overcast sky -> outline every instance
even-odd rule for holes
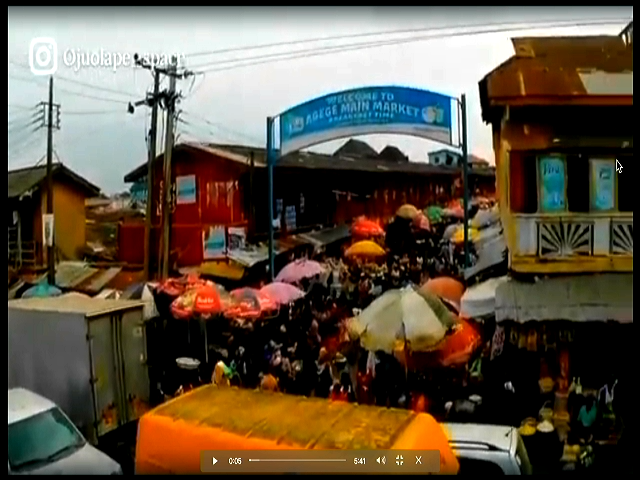
[[[66,65],[63,56],[73,60],[68,50],[83,52],[181,54],[187,67],[207,72],[190,80],[178,81],[178,88],[183,94],[181,118],[190,124],[178,124],[180,139],[265,146],[265,118],[311,98],[334,91],[361,86],[393,84],[418,87],[453,96],[467,94],[470,152],[493,161],[490,127],[482,124],[477,81],[513,54],[510,37],[521,36],[618,34],[633,14],[632,7],[527,8],[523,7],[395,8],[235,8],[78,8],[10,7],[9,18],[9,169],[33,165],[44,157],[46,150],[45,129],[34,130],[32,120],[37,103],[47,99],[47,76],[35,76],[29,69],[29,50],[32,38],[49,37],[57,42],[58,70],[54,77],[55,103],[61,104],[61,129],[54,134],[55,151],[61,161],[109,193],[124,190],[123,176],[146,160],[145,134],[149,125],[149,108],[141,107],[132,116],[126,112],[127,102],[142,99],[153,83],[149,71],[123,66],[116,70],[86,66],[77,71]],[[437,143],[401,136],[378,135],[362,138],[379,150],[389,143],[403,150],[414,161],[426,161],[426,152],[443,147]],[[328,46],[359,44],[411,38],[412,42],[318,55]],[[540,23],[571,22],[581,23],[611,19],[613,24],[551,28]],[[206,52],[291,41],[280,47],[201,55]],[[471,25],[493,32],[476,35],[459,35],[466,30],[443,29]],[[301,51],[299,58],[275,62],[276,54]],[[316,151],[332,152],[345,140],[313,147]],[[359,34],[400,30],[407,33],[366,37]],[[310,44],[305,40],[339,36],[350,38]],[[238,58],[255,65],[238,68]]]

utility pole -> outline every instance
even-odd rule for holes
[[[170,234],[171,230],[172,174],[172,169],[171,164],[174,139],[174,118],[175,112],[177,69],[177,59],[174,57],[168,72],[170,78],[170,82],[168,94],[166,132],[164,158],[164,203],[162,212],[163,214],[163,247],[162,270],[161,278],[164,280],[168,278],[170,265]]]
[[[47,220],[53,217],[54,212],[53,205],[53,139],[53,83],[53,75],[49,79],[48,119],[47,132],[47,165],[46,169],[47,179]],[[55,235],[53,230],[50,234],[51,240],[47,245],[47,274],[49,286],[55,286],[55,259],[54,257]],[[51,221],[50,228],[54,230],[54,221]],[[45,241],[49,239],[45,238]]]
[[[471,267],[470,260],[469,229],[469,198],[470,194],[469,189],[469,178],[468,172],[469,168],[468,159],[468,152],[467,117],[466,95],[462,93],[460,103],[462,139],[462,152],[463,194],[464,222],[464,269]]]
[[[154,92],[145,99],[128,105],[128,112],[133,114],[136,107],[143,105],[152,106],[151,128],[149,134],[149,142],[147,180],[147,204],[146,208],[144,273],[147,280],[150,278],[151,238],[152,223],[153,177],[153,165],[156,155],[157,124],[158,106],[163,99],[167,113],[167,123],[164,158],[164,179],[163,198],[158,199],[162,208],[162,220],[163,232],[159,254],[158,273],[162,279],[167,279],[169,271],[170,221],[172,194],[171,157],[174,141],[174,134],[175,106],[178,96],[176,92],[176,80],[193,75],[195,73],[184,69],[181,73],[177,73],[178,65],[177,57],[173,57],[171,65],[167,68],[160,68],[146,63],[137,54],[133,56],[136,65],[154,72]],[[166,75],[170,77],[170,83],[169,90],[159,91],[160,83],[160,75]]]
[[[144,277],[147,282],[150,278],[151,249],[150,247],[151,241],[152,219],[153,208],[152,210],[153,197],[152,193],[153,189],[153,179],[154,163],[156,155],[157,122],[158,112],[158,100],[160,81],[160,71],[154,70],[154,84],[153,99],[151,117],[151,125],[149,133],[149,153],[147,173],[147,195],[144,244],[145,253],[144,256]]]

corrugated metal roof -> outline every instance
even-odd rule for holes
[[[486,75],[480,83],[480,94],[484,117],[491,103],[497,103],[501,100],[529,97],[554,97],[602,95],[602,93],[590,93],[580,74],[597,72],[601,75],[608,73],[620,74],[624,73],[631,74],[620,82],[626,84],[632,76],[633,68],[633,48],[627,46],[619,36],[582,36],[580,37],[529,37],[512,39],[515,51],[515,55]],[[614,95],[621,89],[617,87],[609,95]],[[632,92],[622,94],[633,97]]]
[[[13,198],[18,197],[33,189],[37,188],[46,178],[46,165],[41,165],[12,170],[8,172],[8,198]],[[88,195],[99,195],[100,189],[60,163],[53,164],[53,171],[56,176],[62,174],[73,181],[87,191]]]
[[[78,285],[78,289],[92,294],[97,294],[103,289],[122,271],[122,267],[114,267],[106,269],[100,270],[94,275],[90,277],[82,284]]]
[[[75,313],[82,314],[86,316],[95,316],[111,312],[135,308],[144,308],[144,302],[129,300],[113,300],[90,298],[84,298],[77,296],[64,295],[59,297],[35,298],[12,300],[8,302],[9,309],[47,311],[65,313]]]
[[[86,280],[99,272],[99,269],[91,267],[87,264],[82,262],[61,262],[56,268],[55,281],[57,286],[63,289],[72,289],[79,285]]]
[[[386,160],[379,157],[374,158],[366,157],[350,158],[305,151],[299,151],[279,158],[276,164],[276,169],[285,168],[294,168],[323,170],[380,173],[394,173],[424,175],[446,175],[451,176],[460,174],[460,169],[437,166],[422,162],[403,161],[399,162]],[[253,154],[255,168],[266,168],[266,152],[264,148],[236,145],[210,144],[184,144],[176,147],[176,149],[187,147],[200,150],[222,158],[232,159],[245,165],[249,165],[251,156]],[[125,176],[124,182],[134,182],[146,174],[147,165],[142,165]],[[473,172],[482,176],[485,172]]]
[[[605,321],[612,320],[625,323],[633,323],[633,274],[601,274],[551,278],[532,283],[528,283],[512,280],[499,286],[496,290],[496,321],[512,320],[519,322],[555,320],[586,321]]]
[[[258,246],[252,246],[244,249],[230,250],[227,255],[229,259],[244,267],[250,268],[260,263],[268,260],[269,254],[268,245],[260,245]],[[274,248],[276,255],[284,253],[291,250],[296,247],[307,244],[308,243],[295,237],[288,237],[290,238],[274,241]]]
[[[304,241],[311,243],[316,247],[323,247],[348,238],[351,236],[351,230],[349,225],[341,225],[339,226],[296,235],[297,237]]]

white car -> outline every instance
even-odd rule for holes
[[[8,473],[13,475],[30,474],[46,474],[122,475],[122,470],[119,464],[106,455],[89,444],[65,414],[52,402],[26,389],[16,388],[8,390]]]
[[[450,445],[460,464],[459,475],[469,475],[482,476],[479,474],[510,475],[532,475],[532,469],[524,443],[516,428],[509,426],[457,423],[444,423],[445,427],[450,436]]]

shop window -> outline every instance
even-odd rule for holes
[[[485,476],[503,476],[504,473],[500,466],[492,462],[474,459],[458,457],[459,467],[458,475],[470,476],[472,475],[478,477]]]
[[[568,211],[576,213],[588,213],[590,210],[590,177],[589,162],[587,158],[581,155],[569,155],[566,157],[567,183],[567,195]]]
[[[536,182],[532,182],[531,179],[536,178],[537,170],[536,157],[533,155],[528,155],[513,151],[510,155],[509,166],[510,177],[509,181],[510,199],[510,208],[513,213],[536,213],[538,204],[538,198]]]
[[[634,188],[636,188],[637,182],[634,177],[633,170],[633,157],[630,155],[622,155],[617,158],[622,168],[622,172],[616,173],[617,189],[618,211],[628,213],[633,212],[634,196]]]
[[[538,163],[538,180],[539,202],[539,210],[545,213],[562,212],[566,210],[567,206],[566,175],[566,165],[564,156],[554,155],[539,156]]]

